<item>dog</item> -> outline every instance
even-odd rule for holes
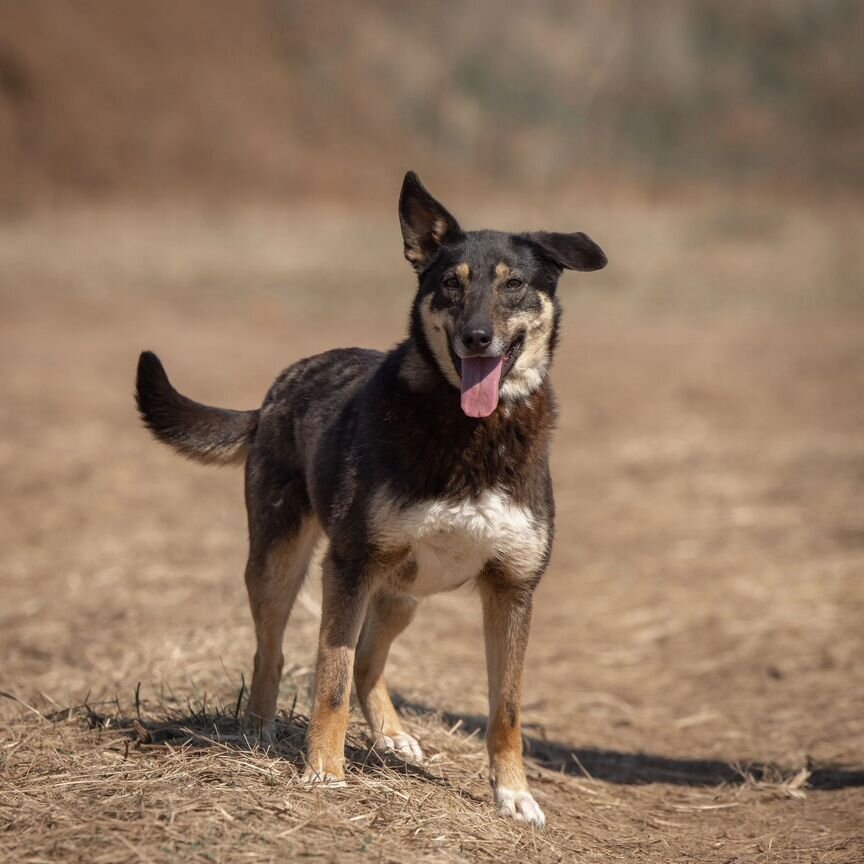
[[[547,376],[559,333],[558,282],[563,270],[596,271],[607,264],[603,250],[584,233],[465,231],[410,171],[400,191],[399,214],[405,256],[418,277],[407,338],[387,353],[355,348],[333,350],[299,361],[280,373],[259,410],[235,411],[201,405],[175,391],[155,353],[143,352],[138,362],[136,399],[141,418],[156,438],[190,459],[209,464],[244,464],[250,550],[245,575],[257,642],[246,720],[249,728],[265,742],[273,735],[285,627],[317,542],[323,533],[330,542],[324,559],[322,615],[304,783],[338,783],[344,779],[344,751],[352,676],[374,746],[413,761],[424,759],[419,742],[406,731],[390,698],[383,672],[392,641],[407,627],[424,597],[473,582],[482,600],[489,693],[488,750],[491,788],[500,814],[541,828],[546,818],[526,785],[520,720],[522,672],[532,615],[532,597],[549,561],[554,529],[554,505],[548,458],[557,405]]]

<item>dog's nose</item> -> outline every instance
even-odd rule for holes
[[[462,341],[466,349],[470,351],[481,351],[486,349],[491,344],[492,338],[491,327],[487,325],[468,324],[462,329],[461,336]]]

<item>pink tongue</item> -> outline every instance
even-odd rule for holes
[[[464,413],[470,417],[480,418],[490,416],[497,406],[499,397],[499,387],[504,357],[468,357],[461,360],[462,377],[461,386],[461,406]]]

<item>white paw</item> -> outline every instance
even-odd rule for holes
[[[380,734],[376,737],[374,744],[376,749],[388,751],[408,761],[419,762],[424,761],[424,754],[417,740],[412,736],[406,733],[398,733],[392,736]]]
[[[545,815],[529,791],[512,790],[505,787],[497,787],[495,791],[495,800],[498,807],[499,815],[540,828],[545,825]]]
[[[348,785],[345,779],[323,770],[315,770],[311,768],[307,768],[300,780],[301,784],[306,786],[319,785],[325,785],[330,788],[342,788]]]

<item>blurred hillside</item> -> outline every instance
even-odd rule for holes
[[[677,188],[702,180],[804,192],[859,194],[864,187],[864,4],[851,0],[745,0],[573,2],[547,0],[508,8],[494,0],[405,4],[390,0],[318,4],[285,0],[150,0],[77,0],[73,5],[46,0],[0,0],[0,203],[6,210],[68,198],[362,195],[411,165],[452,179],[546,190],[592,177],[622,187]]]

